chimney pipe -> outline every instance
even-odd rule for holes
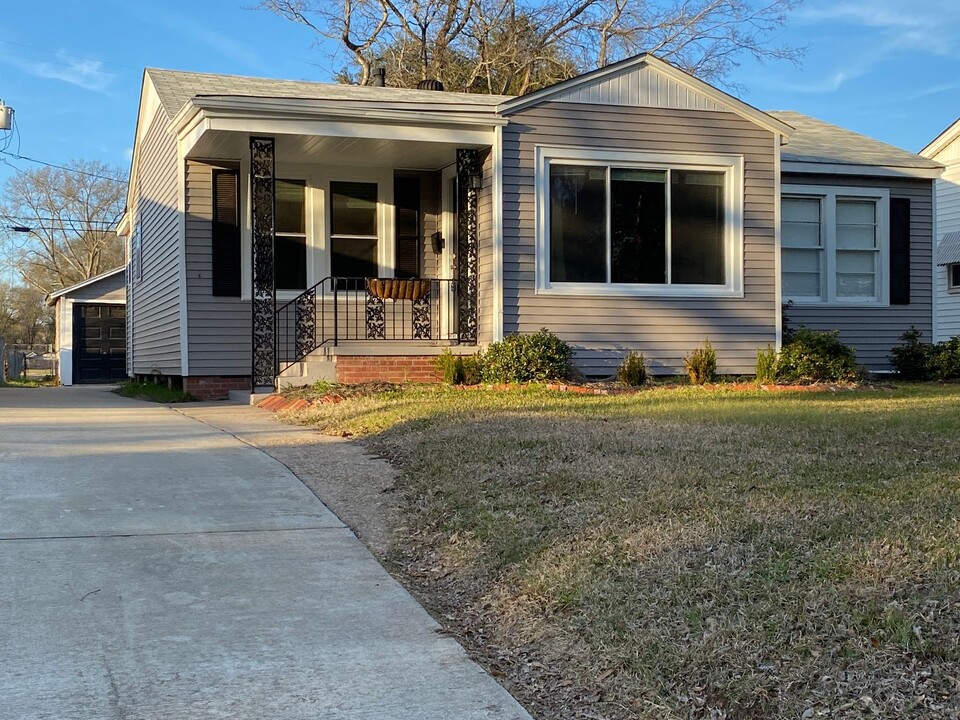
[[[385,77],[386,71],[385,67],[381,67],[374,68],[373,73],[373,78],[372,85],[376,87],[385,87]]]
[[[444,86],[441,81],[434,79],[426,79],[419,82],[416,88],[420,90],[437,91],[443,92]]]

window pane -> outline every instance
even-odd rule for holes
[[[960,287],[960,264],[953,264],[948,266],[949,287],[953,288]]]
[[[611,173],[611,281],[621,283],[666,283],[666,172],[660,171],[613,169]]]
[[[851,225],[837,225],[837,244],[838,248],[852,249],[862,249],[873,250],[876,246],[876,231],[875,226]]]
[[[876,270],[876,252],[850,251],[838,251],[836,254],[836,266],[838,272],[853,273],[874,273]]]
[[[276,180],[275,185],[276,209],[276,233],[305,233],[305,185],[304,181]]]
[[[787,297],[810,297],[817,298],[821,297],[820,281],[820,277],[819,273],[806,273],[785,271],[782,276],[783,284],[783,294]]]
[[[837,273],[837,293],[838,297],[855,297],[872,298],[876,296],[875,285],[875,274],[855,274]]]
[[[724,284],[726,279],[724,255],[724,175],[720,173],[676,170],[672,172],[671,195],[671,262],[672,284]]]
[[[872,200],[865,201],[855,200],[842,200],[838,199],[836,206],[837,220],[838,224],[866,224],[873,225],[876,221],[876,203]]]
[[[377,185],[373,183],[345,182],[331,182],[331,202],[331,231],[332,235],[377,236]]]
[[[601,167],[550,165],[550,281],[555,282],[606,282],[606,169]]]
[[[819,248],[821,244],[820,224],[783,223],[782,228],[782,242],[784,247],[811,248]]]
[[[783,198],[781,207],[782,211],[782,219],[783,223],[792,222],[820,223],[820,202],[819,198]]]
[[[282,290],[301,290],[306,289],[306,246],[304,237],[277,235],[275,239],[275,270],[276,288]]]
[[[333,237],[332,241],[331,274],[336,277],[355,277],[362,278],[378,276],[377,250],[377,238],[341,238]]]
[[[819,273],[821,268],[821,251],[814,250],[784,249],[782,253],[782,263],[784,271],[809,272]]]

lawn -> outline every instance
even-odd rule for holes
[[[139,382],[130,380],[121,384],[113,391],[117,394],[126,397],[165,404],[189,402],[196,400],[193,396],[178,389],[168,387],[164,384],[151,382]]]
[[[350,396],[337,404],[317,404],[295,418],[330,433],[355,436],[403,470],[396,486],[401,509],[392,558],[399,574],[443,621],[538,718],[660,718],[959,717],[960,701],[960,385],[919,385],[823,393],[765,393],[685,388],[619,396],[584,396],[537,390],[498,392],[413,388]]]

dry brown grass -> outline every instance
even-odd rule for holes
[[[395,390],[312,409],[301,419],[333,432],[367,433],[369,447],[400,464],[404,525],[397,533],[395,559],[432,608],[539,717],[667,718],[960,717],[960,386],[917,386],[898,390],[786,395],[676,389],[623,397],[586,397],[534,391],[511,393]]]

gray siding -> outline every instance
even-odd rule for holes
[[[137,175],[133,180],[139,188],[134,217],[139,226],[142,270],[142,281],[133,280],[130,288],[133,317],[130,324],[133,372],[137,374],[161,373],[165,375],[181,374],[179,294],[179,240],[177,157],[175,139],[166,131],[167,119],[159,107],[141,143]]]
[[[856,349],[858,362],[871,370],[882,371],[891,369],[888,356],[891,348],[900,343],[899,336],[912,325],[921,330],[928,339],[932,333],[932,202],[933,182],[929,180],[804,175],[784,172],[783,183],[794,185],[817,185],[889,188],[891,198],[906,198],[910,200],[911,213],[910,232],[911,237],[910,304],[875,307],[849,307],[822,305],[794,305],[789,312],[790,325],[794,327],[804,326],[819,330],[839,329],[841,339]]]
[[[946,166],[943,179],[936,181],[937,207],[937,238],[946,233],[960,231],[960,160],[945,160],[938,157],[938,161],[945,162]],[[960,292],[948,290],[947,268],[938,266],[934,268],[936,279],[937,325],[936,340],[943,340],[960,335]]]
[[[75,301],[84,302],[103,302],[107,303],[124,302],[126,298],[125,293],[125,273],[120,273],[78,289],[67,294],[66,297]]]
[[[775,135],[731,113],[676,109],[611,107],[568,103],[548,103],[513,114],[504,132],[504,332],[533,332],[544,326],[577,347],[577,364],[590,375],[611,374],[625,351],[633,349],[644,352],[653,373],[681,373],[684,356],[709,338],[718,353],[719,370],[724,373],[753,373],[757,349],[774,343],[777,312],[775,266]],[[744,156],[744,298],[615,298],[538,295],[535,291],[535,147],[542,144],[654,151],[739,154]]]
[[[251,310],[249,301],[228,297],[216,297],[212,295],[212,173],[214,169],[236,167],[229,164],[210,164],[187,160],[186,171],[186,258],[188,301],[188,333],[189,375],[194,376],[217,375],[249,375],[251,362]],[[244,188],[245,178],[241,178],[240,187]],[[241,207],[241,216],[247,209]],[[246,196],[241,191],[241,200]]]

